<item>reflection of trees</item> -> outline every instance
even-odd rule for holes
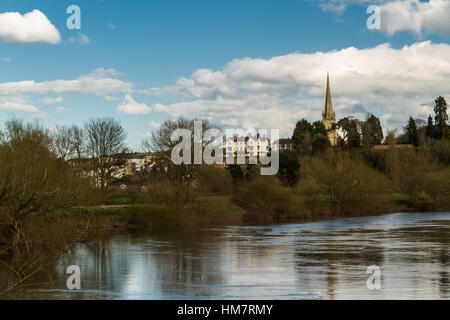
[[[155,259],[155,267],[158,271],[161,291],[169,295],[191,295],[206,296],[211,295],[206,285],[215,285],[223,283],[223,276],[221,272],[221,266],[219,262],[220,253],[215,246],[211,246],[211,242],[215,240],[218,233],[210,230],[186,229],[175,230],[166,229],[152,233],[152,237],[153,241],[160,241],[168,246],[154,247]]]
[[[366,267],[372,265],[381,265],[383,262],[383,248],[376,242],[366,237],[369,230],[359,229],[348,230],[332,231],[328,232],[323,230],[315,231],[303,231],[300,236],[303,240],[297,244],[295,253],[298,276],[299,288],[303,290],[307,289],[313,291],[323,285],[331,299],[336,297],[337,284],[339,280],[346,284],[359,286],[360,282],[364,286],[364,282]],[[361,268],[362,272],[355,278],[355,274],[349,271],[356,266]]]
[[[160,228],[150,231],[106,237],[97,241],[77,245],[72,252],[59,260],[48,272],[55,281],[50,284],[43,283],[49,280],[48,274],[42,274],[36,282],[43,282],[36,288],[43,289],[64,290],[67,277],[65,273],[66,267],[73,264],[81,266],[82,276],[82,289],[91,291],[76,293],[58,291],[56,297],[79,299],[120,297],[125,298],[161,298],[185,296],[213,296],[230,295],[247,296],[270,295],[272,289],[292,294],[296,290],[323,297],[324,291],[329,298],[340,298],[349,290],[365,291],[366,267],[372,265],[400,268],[386,277],[391,280],[398,275],[403,290],[411,288],[411,293],[428,290],[430,285],[439,290],[441,298],[450,296],[450,275],[447,271],[450,261],[448,249],[450,242],[450,221],[420,222],[399,228],[371,229],[366,227],[345,229],[323,228],[317,229],[305,227],[280,230],[276,227],[226,227],[218,229],[198,228]],[[31,293],[35,298],[55,297],[54,293]],[[430,271],[433,276],[437,275],[436,282],[429,282]],[[401,274],[403,267],[407,267],[412,274]],[[293,288],[287,287],[290,279],[295,279]],[[5,273],[0,269],[0,279],[5,282]],[[421,266],[427,272],[421,276]],[[433,267],[434,273],[428,269],[429,264]]]

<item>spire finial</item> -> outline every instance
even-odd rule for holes
[[[330,82],[329,77],[329,73],[327,70],[327,79],[326,96],[325,107],[324,118],[327,119],[332,119],[333,117],[332,102],[331,95]]]

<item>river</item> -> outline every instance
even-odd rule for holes
[[[86,244],[81,244],[71,253],[59,260],[50,271],[55,281],[26,291],[24,295],[25,299],[450,299],[450,213],[399,213],[381,216],[348,218],[306,223],[295,223],[259,226],[230,226],[183,228],[160,228],[151,231],[114,235]],[[81,290],[68,290],[66,286],[66,268],[71,265],[79,265],[81,273]],[[368,289],[367,280],[372,273],[368,273],[368,266],[376,266],[380,269],[379,288]]]

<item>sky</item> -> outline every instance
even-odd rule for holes
[[[351,115],[363,120],[368,111],[379,117],[384,129],[402,128],[410,116],[424,119],[433,112],[434,99],[440,94],[450,101],[450,0],[229,0],[163,1],[121,0],[1,0],[0,5],[0,122],[13,117],[39,121],[52,130],[63,125],[79,124],[91,118],[110,116],[119,120],[128,132],[127,142],[133,150],[138,151],[142,141],[165,120],[183,117],[206,118],[224,128],[278,128],[282,137],[290,136],[297,120],[303,118],[313,121],[321,119],[325,98],[326,74],[330,73],[333,104],[338,119]],[[80,8],[80,29],[69,29],[67,23],[74,11],[67,10],[72,4]],[[368,28],[367,21],[375,11],[366,12],[371,5],[379,6],[380,28]]]

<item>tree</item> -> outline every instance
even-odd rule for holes
[[[205,119],[189,119],[181,117],[175,120],[168,120],[162,123],[155,133],[154,131],[151,136],[143,141],[142,145],[145,150],[155,153],[155,160],[156,166],[167,169],[168,177],[175,183],[191,183],[195,178],[197,170],[197,166],[194,163],[193,158],[195,154],[193,151],[194,146],[195,122],[200,120],[202,127],[202,132],[205,133],[208,129],[218,128]],[[180,141],[172,141],[171,138],[172,134],[179,129],[184,129],[190,131],[191,147],[191,155],[190,164],[183,163],[179,165],[174,165],[171,158],[172,149],[180,143]],[[202,151],[210,141],[202,140]]]
[[[316,121],[312,124],[312,128],[311,133],[313,138],[316,134],[320,134],[326,137],[328,136],[328,133],[325,127],[325,126],[322,121]]]
[[[312,150],[313,154],[316,154],[324,151],[328,147],[330,146],[330,142],[327,136],[320,133],[317,133],[313,138],[311,143],[312,145]]]
[[[431,139],[437,138],[436,137],[436,129],[433,123],[433,120],[431,115],[429,115],[426,128],[426,136]]]
[[[294,130],[293,134],[292,139],[296,145],[300,145],[303,141],[307,133],[311,134],[313,127],[314,126],[305,119],[301,119],[303,120],[298,121]]]
[[[227,169],[229,171],[234,183],[239,183],[243,181],[244,179],[244,175],[241,166],[236,164],[232,164],[234,165],[229,165]]]
[[[338,125],[344,132],[344,140],[347,144],[348,147],[353,148],[359,148],[361,145],[361,137],[359,129],[360,124],[358,120],[346,117],[340,120],[339,119]]]
[[[368,115],[366,121],[362,125],[362,142],[364,146],[368,147],[372,147],[372,146],[381,144],[383,137],[383,133],[380,121],[377,117],[372,114]]]
[[[282,151],[279,155],[279,170],[277,174],[278,177],[283,184],[287,186],[295,186],[298,182],[299,177],[300,163],[297,156],[293,152],[287,151]]]
[[[61,127],[57,126],[56,131],[52,134],[52,138],[53,142],[52,149],[56,156],[62,159],[66,160],[75,156],[81,159],[82,150],[84,141],[83,140],[83,132],[78,126],[74,125],[71,127],[63,126]]]
[[[320,150],[330,145],[329,141],[326,143],[322,143],[323,141],[321,137],[326,137],[326,141],[328,135],[327,131],[322,121],[316,121],[311,124],[307,120],[303,119],[298,121],[294,130],[292,139],[296,145],[296,149],[303,155],[310,155],[311,151],[314,152],[314,148],[312,144],[316,135],[321,136],[316,139],[316,144],[319,143],[316,147],[320,146]]]
[[[394,130],[388,130],[386,135],[384,143],[388,145],[395,145],[397,141],[396,142],[397,129],[392,129]]]
[[[194,126],[196,121],[202,121],[202,132],[204,133],[208,130],[217,127],[212,125],[209,120],[205,119],[189,119],[181,117],[176,120],[168,120],[162,123],[155,133],[154,131],[151,136],[143,141],[142,145],[145,150],[156,153],[160,155],[165,155],[169,161],[172,149],[180,142],[176,141],[172,141],[171,137],[174,131],[178,129],[185,129],[191,131],[192,146],[194,143]],[[203,148],[209,141],[203,141]]]
[[[439,96],[435,101],[435,105],[434,109],[435,115],[435,125],[438,131],[437,134],[437,138],[440,139],[442,135],[442,132],[447,126],[446,122],[448,121],[447,108],[447,104],[444,98],[445,97]]]
[[[408,138],[409,143],[417,147],[419,146],[419,139],[417,127],[415,121],[411,116],[408,122],[408,123],[408,124],[405,128],[406,134]]]
[[[72,168],[64,161],[55,157],[51,150],[51,138],[49,132],[36,124],[25,124],[21,121],[15,119],[6,122],[5,131],[1,134],[0,149],[0,237],[6,237],[14,247],[26,244],[28,240],[23,225],[24,219],[32,214],[36,215],[53,211],[60,208],[66,208],[75,204],[84,190],[88,188],[85,182],[74,174]]]
[[[125,143],[126,133],[121,124],[112,118],[99,118],[92,119],[84,123],[86,139],[86,151],[91,160],[91,165],[90,170],[92,171],[96,186],[104,190],[111,181],[116,173],[125,162],[124,155],[127,151],[127,147]]]

